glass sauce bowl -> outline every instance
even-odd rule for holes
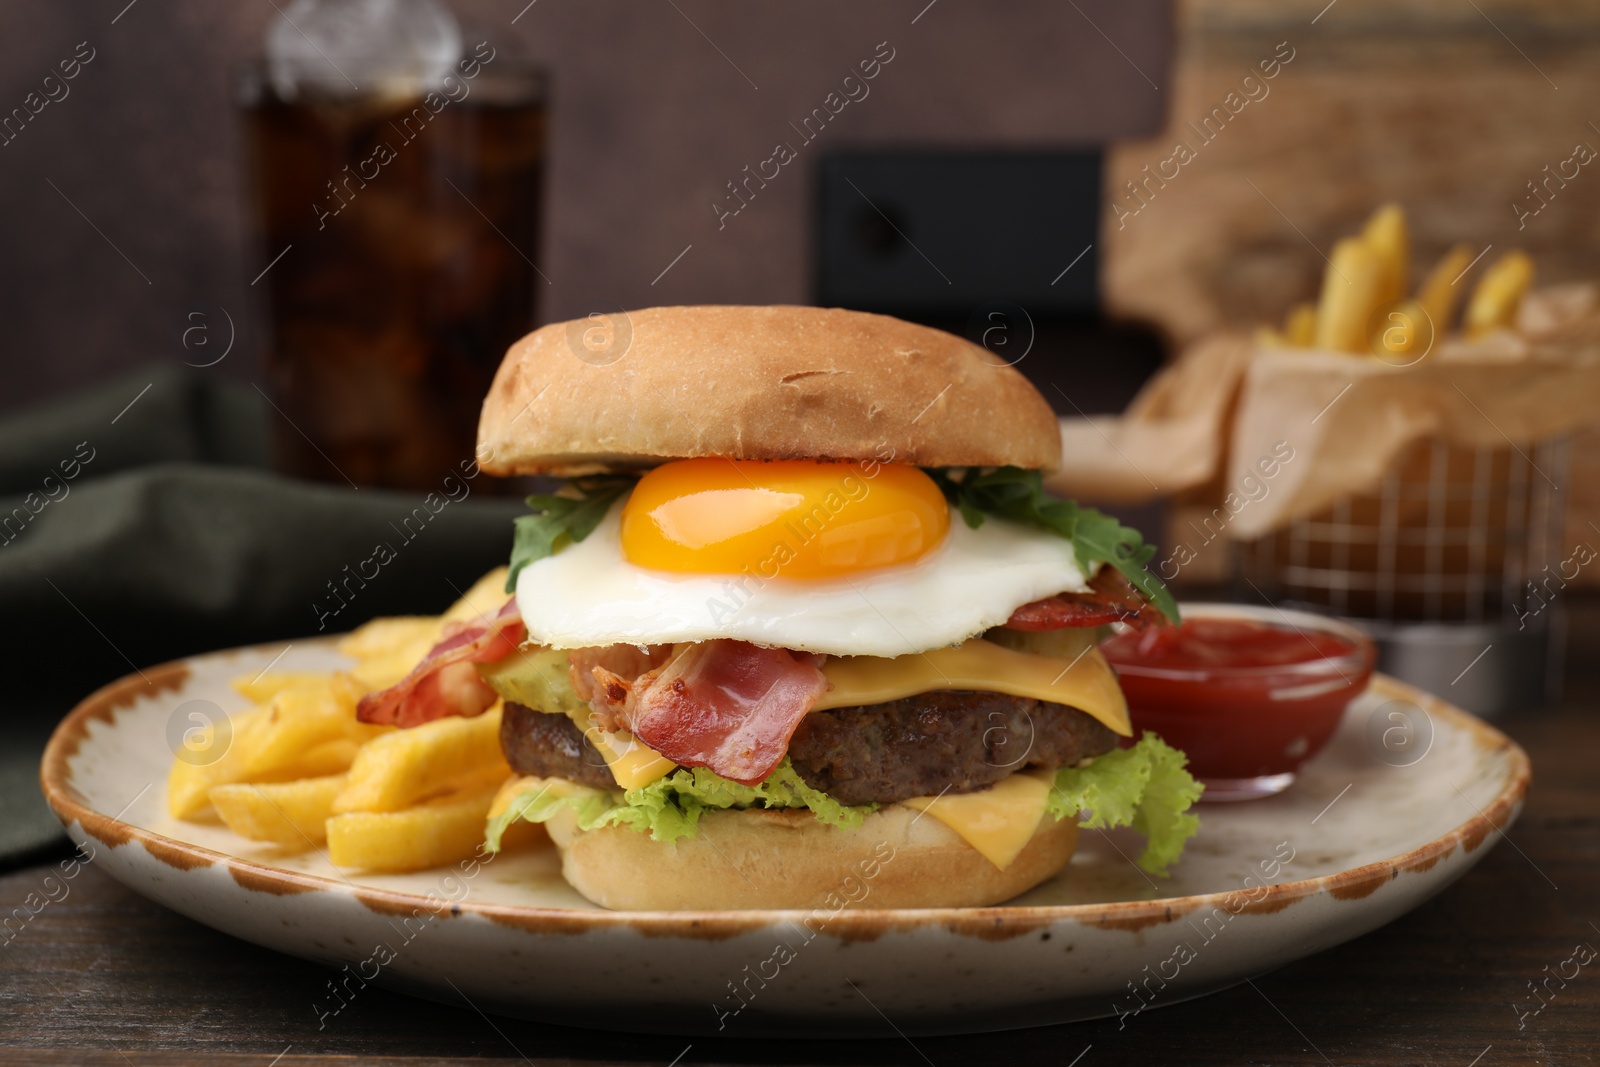
[[[1151,731],[1189,755],[1190,771],[1206,785],[1203,801],[1247,800],[1276,794],[1292,785],[1299,767],[1328,743],[1349,703],[1365,689],[1374,666],[1375,648],[1370,638],[1352,625],[1310,613],[1240,605],[1198,603],[1181,605],[1181,625],[1114,634],[1100,648],[1118,673],[1136,733]]]

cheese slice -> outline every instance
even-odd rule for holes
[[[1054,772],[1022,772],[1013,774],[985,789],[974,793],[907,799],[900,803],[941,821],[1001,870],[1007,869],[1031,839],[1044,815]]]
[[[677,768],[677,764],[624,731],[611,732],[586,723],[588,711],[584,708],[583,716],[575,712],[569,715],[606,762],[622,790],[631,790],[641,788],[661,778]]]
[[[1070,661],[1008,649],[976,637],[958,646],[940,648],[890,659],[871,657],[830,658],[822,669],[833,688],[822,697],[812,710],[878,704],[934,690],[971,690],[995,692],[1071,706],[1080,709],[1122,736],[1133,736],[1126,703],[1113,671],[1098,649],[1092,648]]]

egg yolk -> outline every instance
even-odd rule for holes
[[[915,561],[942,544],[950,526],[950,510],[939,488],[924,472],[912,466],[799,460],[764,462],[706,458],[673,461],[648,472],[639,482],[623,509],[621,535],[624,557],[638,566],[667,571],[718,574],[750,573],[761,578],[821,579]]]

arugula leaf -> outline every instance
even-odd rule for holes
[[[616,499],[632,488],[637,479],[623,476],[575,479],[559,494],[538,494],[527,497],[525,502],[535,513],[514,519],[514,538],[506,589],[506,593],[514,593],[519,572],[530,563],[552,555],[568,544],[583,541],[603,519]]]
[[[1078,565],[1088,574],[1100,563],[1113,565],[1171,621],[1178,622],[1178,609],[1169,589],[1145,566],[1155,553],[1155,546],[1145,544],[1140,532],[1097,510],[1045,494],[1040,472],[1008,466],[997,468],[951,468],[926,470],[970,527],[976,530],[989,513],[1010,521],[1042,527],[1072,542]]]

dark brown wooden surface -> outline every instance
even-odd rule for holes
[[[1564,1065],[1600,1063],[1600,959],[1582,968],[1538,1014],[1519,1019],[1517,1010],[1534,1006],[1528,986],[1558,969],[1578,945],[1600,943],[1600,601],[1574,605],[1567,693],[1560,707],[1500,722],[1532,755],[1535,782],[1520,820],[1475,869],[1439,897],[1377,932],[1209,997],[1144,1013],[1119,1031],[1115,1019],[973,1037],[902,1039],[885,1023],[883,1041],[728,1041],[581,1031],[496,1018],[373,989],[321,1032],[311,1006],[326,976],[319,968],[227,937],[156,906],[89,867],[73,882],[70,897],[47,907],[0,953],[0,1062],[136,1064],[220,1062],[239,1065],[524,1063],[555,1064],[894,1064],[1030,1063],[1249,1064]],[[0,904],[6,912],[38,888],[49,867],[37,866],[0,875]]]

